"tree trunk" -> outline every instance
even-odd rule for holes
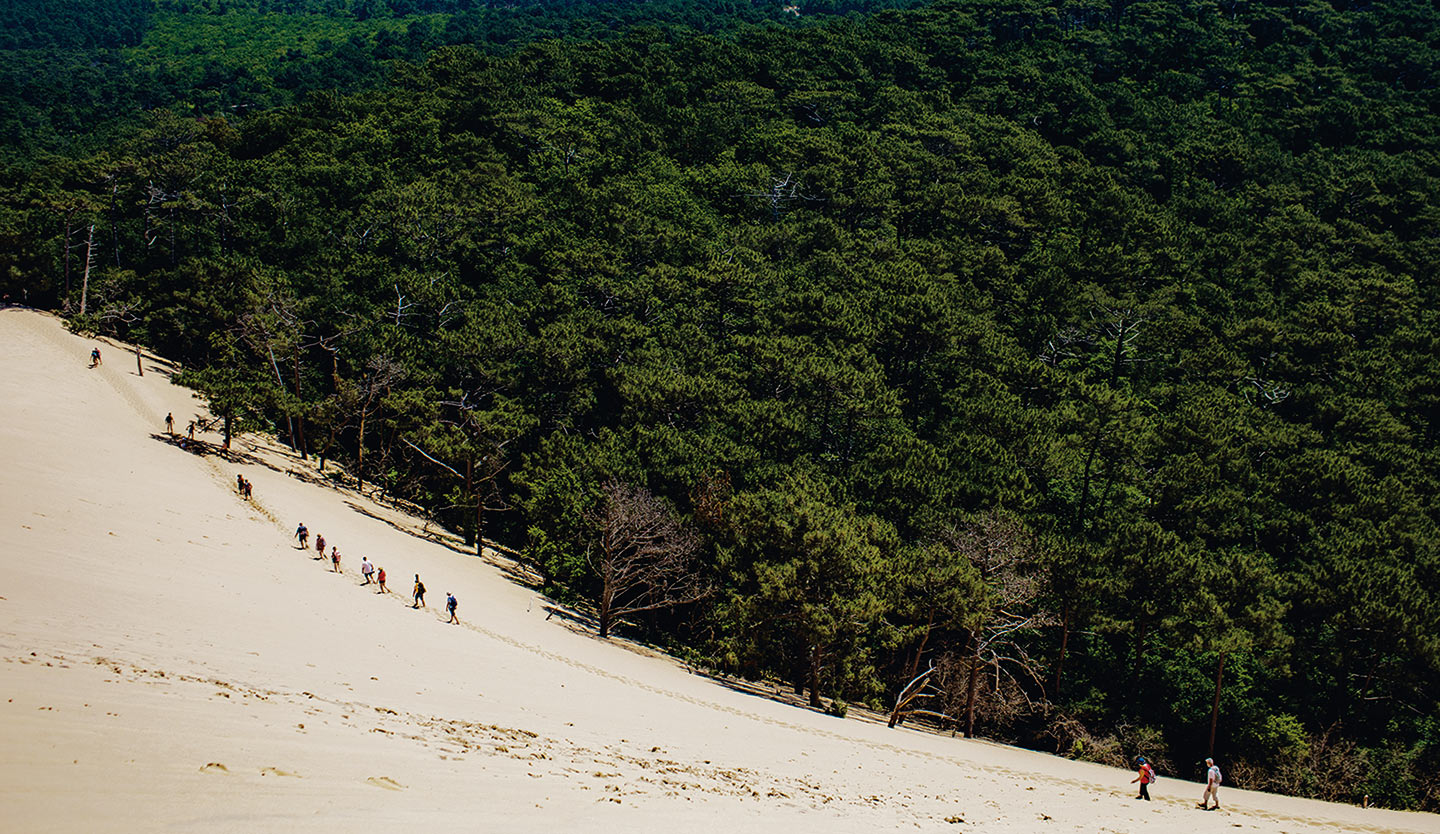
[[[602,565],[602,588],[597,612],[599,624],[599,638],[607,639],[613,622],[614,583],[613,578],[613,572],[608,565]],[[601,557],[609,560],[608,553]]]
[[[279,370],[277,361],[272,347],[267,344],[267,353],[271,361],[273,371],[276,376],[278,389],[283,391],[284,382],[282,374]],[[296,448],[296,440],[293,416],[286,414],[287,424],[287,432],[290,444],[292,449]]]
[[[1096,429],[1094,437],[1087,452],[1086,458],[1083,470],[1081,491],[1074,518],[1074,528],[1077,533],[1084,533],[1085,510],[1088,502],[1091,485],[1092,473],[1095,458],[1098,453],[1100,443],[1103,437],[1104,422],[1102,422]]]
[[[475,517],[474,521],[475,533],[475,544],[477,556],[482,555],[484,546],[483,541],[484,501],[482,493],[477,490],[475,494]]]
[[[231,447],[232,433],[232,419],[231,415],[227,413],[223,419],[223,448],[228,451]]]
[[[1210,755],[1214,755],[1221,691],[1226,652],[1221,651],[1219,655],[1216,678],[1208,743],[1207,749]]]
[[[811,647],[810,660],[808,667],[809,707],[817,709],[822,706],[820,693],[821,677],[821,666],[823,655],[823,648],[818,645]]]
[[[925,630],[921,640],[905,673],[906,679],[912,679],[918,674],[923,652],[932,633],[935,617],[935,611],[932,607],[929,613]]]
[[[975,718],[974,711],[980,662],[980,648],[976,640],[976,646],[971,658],[967,684],[966,709],[966,721],[965,738],[973,738]]]
[[[1139,683],[1144,652],[1146,633],[1146,622],[1142,620],[1135,625],[1133,668],[1132,675],[1135,685]]]
[[[357,451],[356,471],[357,483],[357,491],[363,495],[363,487],[364,479],[363,475],[365,427],[367,414],[362,407],[358,428]]]
[[[1123,360],[1123,350],[1125,338],[1125,318],[1122,314],[1116,327],[1116,344],[1112,364],[1110,383],[1112,388],[1117,385]]]
[[[118,218],[116,208],[118,189],[118,180],[112,184],[112,189],[109,214],[110,213],[112,242],[114,251],[114,265],[116,269],[120,269],[120,243],[118,233]]]
[[[1062,635],[1056,665],[1051,700],[1058,700],[1060,695],[1063,667],[1068,646],[1072,612],[1072,606],[1068,601],[1063,605],[1062,618]]]
[[[304,435],[303,413],[296,416],[296,443],[303,461],[308,458]],[[294,392],[297,403],[301,402],[301,385],[298,343],[294,352]]]
[[[73,229],[71,215],[66,215],[62,250],[63,252],[63,269],[65,293],[68,302],[68,295],[71,289],[71,245],[70,241]]]
[[[83,275],[82,292],[80,303],[80,315],[84,315],[86,311],[87,298],[88,292],[88,281],[91,269],[94,225],[90,224],[86,247],[85,266]]]
[[[464,490],[466,495],[474,495],[473,478],[474,463],[472,459],[467,458],[465,463]],[[477,555],[479,551],[478,513],[477,511],[476,526],[466,525],[464,530],[466,546],[477,546]]]

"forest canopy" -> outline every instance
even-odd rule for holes
[[[1440,499],[1437,298],[1440,15],[1430,3],[944,0],[927,6],[543,3],[506,10],[453,0],[108,3],[102,15],[49,15],[49,3],[14,3],[2,48],[15,59],[0,131],[0,291],[69,314],[75,327],[129,338],[171,354],[235,430],[269,431],[322,466],[341,460],[353,487],[418,504],[454,530],[514,546],[556,597],[725,673],[785,681],[837,714],[849,703],[1114,765],[1142,752],[1183,777],[1214,753],[1239,786],[1440,811]]]

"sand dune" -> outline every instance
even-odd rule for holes
[[[167,411],[182,429],[203,404],[169,381],[170,365],[147,355],[143,378],[123,346],[71,336],[55,319],[35,312],[0,309],[0,461],[0,831],[355,831],[433,823],[463,830],[874,832],[878,830],[1087,831],[1437,832],[1440,818],[1225,790],[1223,812],[1198,812],[1199,785],[1165,778],[1151,804],[1134,801],[1127,772],[913,730],[892,730],[864,717],[838,720],[696,675],[671,660],[622,643],[601,641],[561,617],[547,618],[546,602],[509,577],[506,560],[461,554],[411,517],[325,484],[278,446],[245,437],[231,459],[179,449],[163,433]],[[341,549],[343,574],[296,546],[291,535],[300,521]],[[359,584],[361,555],[387,569],[392,595]],[[411,609],[408,590],[417,572],[429,588],[428,609]],[[444,624],[445,592],[458,596],[462,626]],[[254,482],[253,503],[235,495],[237,472]],[[105,351],[105,365],[87,368],[93,344]]]

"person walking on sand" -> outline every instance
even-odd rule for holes
[[[338,546],[332,546],[331,553],[331,559],[333,567],[333,572],[339,573],[340,569],[341,555],[338,550]]]
[[[1208,768],[1207,773],[1206,787],[1198,807],[1203,810],[1218,810],[1220,806],[1218,799],[1218,790],[1223,778],[1220,769],[1215,764],[1213,758],[1207,758],[1205,761]],[[1215,800],[1213,808],[1208,806],[1211,799]]]
[[[298,526],[296,532],[296,537],[299,543],[301,551],[308,549],[308,540],[309,532],[305,524],[302,521]]]
[[[362,556],[362,563],[361,570],[364,581],[360,584],[365,585],[371,584],[372,579],[375,568],[373,564],[368,561],[368,557]]]
[[[91,363],[90,368],[94,368],[102,364],[101,353],[98,347],[93,347],[91,354]]]
[[[167,435],[174,436],[174,424],[173,411],[172,413],[168,413],[165,419],[166,431]]]
[[[414,602],[411,608],[417,608],[424,607],[424,601],[425,587],[416,573],[413,591]]]
[[[386,586],[386,573],[383,567],[379,567],[377,573],[377,580],[379,588],[377,592],[383,594],[388,593],[388,589]]]
[[[195,440],[196,420],[190,420],[188,424],[188,435],[190,442]]]
[[[242,474],[237,474],[237,492],[243,497],[245,489],[245,480]]]
[[[1136,779],[1132,780],[1132,784],[1139,782],[1139,793],[1136,799],[1142,799],[1147,801],[1151,801],[1148,790],[1148,785],[1154,781],[1154,772],[1153,767],[1147,762],[1146,758],[1142,756],[1137,758],[1138,771]]]
[[[317,554],[316,559],[323,559],[325,554],[325,540],[323,535],[317,534],[315,543],[315,547]]]
[[[244,498],[247,500],[252,500],[253,496],[253,484],[246,479],[244,483],[243,488]]]
[[[451,624],[460,624],[456,613],[458,606],[458,602],[455,596],[451,593],[447,591],[447,596],[446,607],[449,614],[449,618],[447,622]]]

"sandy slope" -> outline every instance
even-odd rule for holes
[[[1198,785],[1166,778],[1149,805],[1133,800],[1129,773],[991,745],[824,716],[730,688],[645,652],[602,641],[546,612],[544,601],[506,577],[504,561],[476,559],[421,537],[419,523],[349,493],[308,482],[298,464],[274,446],[241,443],[242,463],[181,450],[162,437],[166,411],[183,427],[202,407],[188,392],[169,383],[169,365],[148,356],[143,378],[121,346],[101,343],[107,364],[87,369],[90,345],[39,313],[9,309],[0,318],[0,651],[0,830],[353,831],[431,822],[470,831],[587,830],[871,831],[895,829],[1009,831],[1440,831],[1440,819],[1225,790],[1222,813],[1195,811]],[[290,535],[300,520],[342,549],[344,574],[296,549]],[[387,569],[395,596],[383,597],[358,583],[362,553]],[[430,609],[411,610],[407,591],[416,572],[430,589]],[[446,590],[457,593],[464,626],[448,626],[440,612]],[[237,471],[256,484],[253,505],[234,494]]]

